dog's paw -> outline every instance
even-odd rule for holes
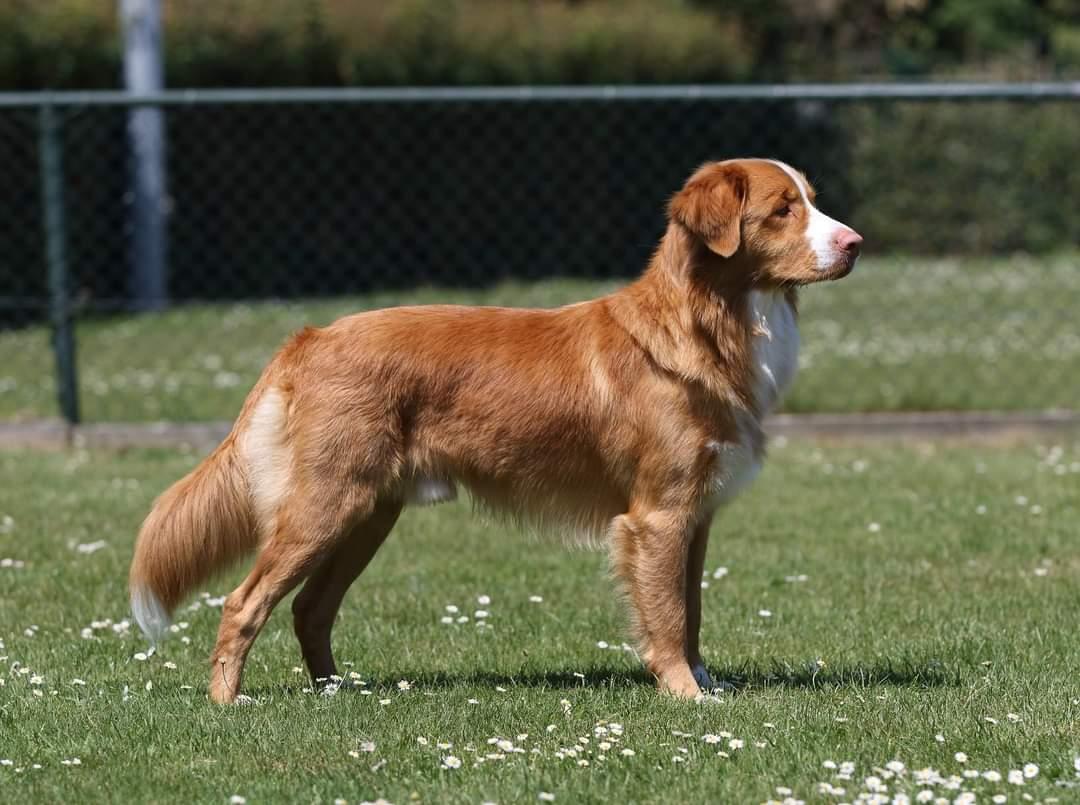
[[[692,668],[692,673],[695,680],[703,691],[710,691],[715,687],[712,679],[708,672],[703,665],[699,663]]]

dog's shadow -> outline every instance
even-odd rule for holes
[[[937,661],[881,661],[870,664],[847,664],[832,666],[815,663],[794,664],[777,660],[770,663],[711,668],[710,672],[722,692],[739,695],[781,688],[819,690],[823,692],[841,690],[862,690],[887,687],[923,689],[960,686],[963,671],[959,666],[948,667]],[[579,671],[549,671],[523,670],[519,674],[481,671],[462,673],[421,671],[404,669],[399,673],[363,676],[363,685],[347,681],[335,692],[349,695],[365,689],[376,693],[397,690],[402,680],[408,680],[410,688],[423,691],[469,688],[555,690],[585,689],[621,691],[654,686],[656,680],[642,668],[631,670],[595,666]],[[274,694],[293,695],[301,692],[302,687],[292,684],[250,691],[255,695]]]

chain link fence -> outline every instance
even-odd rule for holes
[[[275,347],[294,329],[367,307],[430,301],[542,306],[573,302],[608,290],[642,269],[663,229],[665,200],[706,159],[753,155],[781,158],[803,169],[819,189],[821,207],[865,234],[865,257],[852,278],[804,294],[802,374],[786,407],[792,411],[1072,409],[1080,389],[1080,333],[1074,323],[1080,297],[1080,173],[1072,169],[1080,136],[1080,84],[1056,84],[241,91],[169,92],[136,100],[119,93],[0,95],[0,387],[0,419],[193,420],[230,418]],[[163,116],[165,181],[156,197],[142,186],[131,117],[150,108]],[[145,237],[147,211],[162,224],[160,294],[147,299]]]

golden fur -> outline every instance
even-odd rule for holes
[[[697,695],[704,672],[698,647],[701,573],[711,516],[731,475],[744,472],[729,456],[756,468],[764,449],[755,338],[761,338],[752,293],[779,294],[781,302],[794,306],[796,285],[845,275],[853,265],[859,241],[852,231],[833,262],[824,266],[807,238],[813,198],[808,182],[766,160],[742,160],[705,164],[670,202],[668,229],[641,279],[610,296],[553,310],[435,306],[388,309],[348,316],[324,328],[302,330],[274,357],[245,403],[232,432],[217,450],[158,500],[140,532],[130,577],[135,614],[147,632],[161,631],[183,596],[221,567],[258,548],[253,571],[225,602],[209,691],[219,703],[236,699],[247,653],[274,606],[306,578],[293,606],[296,632],[311,675],[320,680],[335,674],[329,632],[345,591],[382,544],[406,501],[448,499],[460,483],[483,505],[550,528],[566,529],[609,544],[615,572],[626,587],[645,662],[663,689],[685,696]]]

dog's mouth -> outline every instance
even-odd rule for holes
[[[819,275],[819,281],[831,281],[841,279],[849,275],[853,270],[858,259],[858,255],[843,255],[836,260],[831,267]]]

